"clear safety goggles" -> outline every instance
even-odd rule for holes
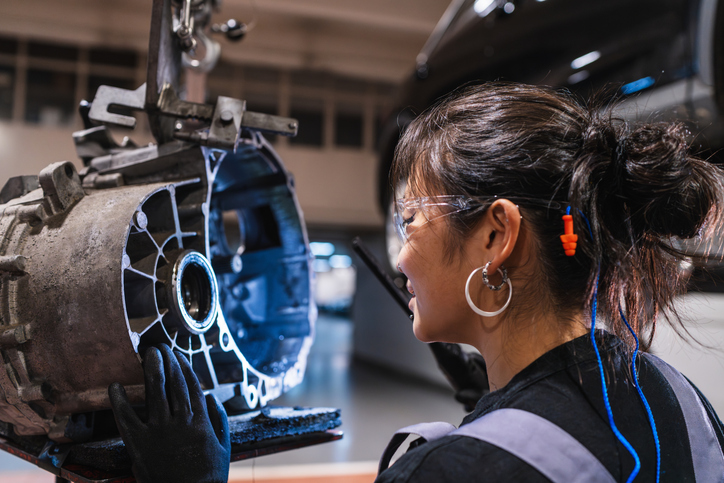
[[[404,244],[416,230],[433,220],[475,208],[486,207],[501,197],[497,196],[486,198],[472,198],[462,195],[441,195],[437,196],[406,198],[398,199],[395,203],[394,222],[396,231],[400,240]],[[505,197],[516,203],[543,207],[548,209],[561,210],[562,206],[560,203],[548,200],[529,198]]]
[[[427,223],[439,218],[447,216],[476,207],[481,206],[481,202],[462,195],[442,195],[436,196],[397,199],[395,203],[394,221],[396,231],[403,245],[415,231]]]

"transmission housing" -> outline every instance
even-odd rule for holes
[[[187,45],[180,41],[177,26],[184,15],[195,15],[196,34],[205,46],[211,42],[202,31],[214,2],[202,0],[154,0],[147,83],[133,91],[102,85],[93,101],[80,107],[86,128],[72,135],[84,167],[79,173],[70,161],[51,164],[37,175],[11,178],[0,193],[0,351],[4,364],[0,371],[0,420],[11,424],[17,435],[46,435],[54,441],[83,441],[91,437],[95,413],[109,408],[107,385],[117,381],[125,386],[131,402],[142,403],[144,396],[142,360],[146,348],[165,343],[188,358],[205,391],[215,394],[229,408],[239,411],[261,407],[302,381],[314,333],[316,310],[311,294],[312,270],[307,234],[291,176],[261,132],[296,135],[296,120],[246,111],[245,101],[220,96],[214,106],[181,99],[178,82]],[[147,116],[157,143],[137,148],[131,141],[115,142],[108,125],[134,126],[133,111]]]

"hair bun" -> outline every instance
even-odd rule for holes
[[[698,234],[718,196],[719,181],[711,179],[710,171],[704,168],[704,162],[690,155],[686,139],[687,132],[682,124],[644,124],[619,137],[612,160],[621,179],[620,183],[622,194],[629,208],[633,228],[640,233],[648,232],[661,236],[677,236],[690,239]]]

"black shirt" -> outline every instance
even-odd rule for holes
[[[532,412],[554,423],[574,437],[600,460],[617,481],[626,481],[635,464],[631,455],[616,438],[611,430],[605,408],[598,366],[590,336],[586,335],[568,342],[546,353],[519,373],[504,387],[481,398],[472,413],[464,418],[463,425],[499,408],[515,408]],[[545,482],[550,481],[529,465],[509,453],[490,444],[465,436],[447,436],[434,441],[415,445],[392,466],[378,476],[376,483],[429,482]],[[656,481],[656,450],[652,432],[644,407],[632,382],[629,355],[622,341],[601,330],[595,334],[603,362],[608,391],[616,426],[636,450],[641,461],[641,470],[635,482]],[[637,363],[640,385],[651,407],[660,441],[661,453],[661,482],[695,482],[686,426],[676,397],[663,375],[643,357]],[[715,429],[720,446],[724,446],[724,431],[722,424],[706,399],[699,393]]]

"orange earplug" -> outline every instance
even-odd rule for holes
[[[574,256],[577,245],[578,235],[574,234],[573,224],[573,220],[572,216],[567,214],[562,217],[564,224],[564,233],[566,234],[560,236],[564,251],[567,256]]]

